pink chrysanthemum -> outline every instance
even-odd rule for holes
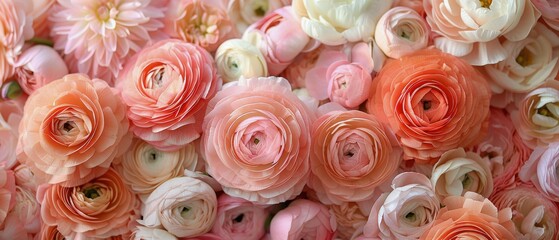
[[[152,41],[158,40],[164,37],[156,34],[160,34],[158,30],[164,26],[160,19],[164,17],[163,9],[155,5],[149,0],[60,0],[53,8],[53,13],[49,19],[52,23],[51,34],[55,43],[54,48],[65,54],[65,60],[71,72],[85,73],[93,77],[103,79],[112,84],[127,59]]]

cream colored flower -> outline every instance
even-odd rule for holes
[[[218,72],[221,76],[224,82],[229,82],[238,80],[241,76],[246,78],[259,77],[265,77],[268,75],[268,71],[266,61],[258,48],[248,42],[241,39],[231,39],[221,44],[217,50],[215,56]]]
[[[249,25],[256,22],[265,16],[269,13],[276,9],[286,6],[286,2],[281,0],[229,0],[227,7],[227,11],[231,21],[235,23],[237,29],[240,33],[244,32]]]

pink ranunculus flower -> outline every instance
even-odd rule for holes
[[[427,21],[434,33],[441,35],[434,39],[435,46],[445,52],[464,59],[470,63],[477,66],[496,63],[505,59],[508,53],[499,40],[500,36],[512,41],[519,41],[527,37],[530,31],[541,15],[528,0],[494,0],[472,1],[450,0],[424,0],[424,7],[427,17]]]
[[[511,208],[513,213],[512,220],[515,224],[516,228],[516,239],[557,239],[559,236],[558,226],[559,222],[559,210],[557,204],[547,198],[539,191],[529,184],[523,184],[513,188],[505,189],[494,194],[490,199],[498,209]]]
[[[311,176],[308,186],[315,190],[320,201],[326,204],[341,204],[345,202],[356,202],[368,200],[373,197],[375,188],[393,177],[401,161],[403,152],[396,138],[389,128],[380,123],[371,115],[355,110],[349,111],[336,111],[325,114],[313,123],[311,134],[313,140],[311,144]]]
[[[164,40],[144,49],[138,56],[136,60],[128,63],[125,70],[118,80],[117,85],[122,91],[122,98],[125,104],[129,106],[127,115],[131,122],[131,130],[136,136],[161,150],[171,151],[177,150],[200,137],[202,123],[208,101],[212,98],[221,86],[221,79],[217,74],[215,63],[210,54],[199,46],[177,40]]]
[[[14,208],[16,201],[16,191],[15,180],[13,171],[0,168],[0,226],[3,226],[6,218],[9,212]]]
[[[68,69],[65,63],[59,54],[52,48],[42,45],[36,45],[24,51],[15,64],[15,72],[18,82],[23,90],[28,94],[33,93],[37,89],[53,81],[61,78],[68,74]]]
[[[532,182],[537,189],[550,199],[559,203],[559,142],[554,142],[545,147],[539,147],[535,148],[529,159],[519,172],[519,178],[524,182]]]
[[[308,35],[303,32],[299,26],[299,21],[293,12],[291,7],[287,6],[276,10],[266,16],[248,27],[243,35],[243,39],[258,47],[259,48],[267,62],[269,73],[270,75],[277,76],[302,52],[310,51],[318,46],[318,42],[311,39]]]
[[[290,203],[288,207],[278,212],[273,218],[270,225],[270,234],[272,240],[284,240],[305,239],[326,240],[330,240],[334,239],[336,228],[337,227],[334,215],[330,213],[327,207],[319,203],[304,199],[299,199]]]
[[[363,213],[358,203],[352,202],[345,202],[340,205],[329,205],[330,213],[335,216],[337,228],[336,229],[336,237],[343,239],[353,239],[354,235],[358,230],[363,228],[367,221],[367,213]]]
[[[543,20],[552,28],[558,31],[559,31],[559,3],[555,0],[531,0],[531,1],[537,9],[541,12]]]
[[[225,240],[243,239],[244,240],[259,240],[266,234],[265,226],[269,211],[265,205],[256,205],[251,202],[241,198],[232,197],[226,194],[221,194],[218,199],[217,217],[211,232],[219,236]]]
[[[165,24],[164,31],[173,38],[177,38],[189,43],[197,45],[205,49],[209,52],[214,52],[223,41],[239,36],[233,23],[227,14],[227,0],[170,0],[166,10],[164,22]]]
[[[32,27],[33,21],[32,16],[26,14],[32,10],[32,4],[30,1],[10,0],[8,1],[0,1],[0,28],[0,87],[13,73],[13,65],[16,61],[16,57],[20,54],[23,49],[25,41],[31,39],[34,33]]]
[[[11,223],[7,223],[4,228],[0,233],[0,238],[5,239],[9,235],[14,235],[17,230],[20,237],[26,235],[28,239],[32,239],[32,235],[39,233],[41,226],[40,204],[37,202],[34,191],[26,190],[16,185],[15,197],[16,203],[12,211],[8,214],[7,221],[14,221]],[[22,239],[13,237],[12,239]]]
[[[253,202],[258,202],[264,204],[275,204],[294,198],[301,193],[306,183],[310,170],[309,156],[311,140],[310,131],[311,123],[315,118],[313,110],[309,108],[292,93],[288,81],[282,78],[274,77],[262,78],[242,79],[231,83],[221,91],[210,101],[207,114],[204,121],[204,134],[201,144],[202,155],[206,161],[206,170],[212,176],[223,186],[223,190],[230,196],[243,198]]]
[[[425,14],[425,12],[423,6],[423,0],[394,0],[392,4],[393,9],[394,8],[399,6],[404,7],[410,8],[417,12],[419,15],[424,16]]]
[[[43,223],[42,223],[41,227],[41,231],[36,235],[35,239],[40,240],[65,240],[64,236],[58,231],[57,226],[49,226]]]
[[[13,169],[16,183],[17,186],[29,191],[36,192],[39,186],[39,184],[34,174],[30,168],[26,165],[24,164],[20,164]]]
[[[13,100],[7,101],[0,101],[0,168],[9,169],[13,168],[17,163],[16,153],[15,148],[16,148],[19,134],[18,128],[22,118],[23,112],[23,103],[19,101]]]
[[[306,86],[305,80],[307,72],[313,69],[319,58],[321,52],[327,48],[323,44],[311,51],[300,53],[293,61],[292,63],[288,65],[286,69],[282,72],[281,76],[286,78],[291,84],[293,88],[305,88]]]
[[[412,9],[405,7],[395,7],[386,12],[380,19],[376,26],[375,35],[375,41],[381,50],[389,57],[394,58],[398,58],[424,48],[429,44],[429,36],[430,30],[424,18]]]
[[[71,73],[84,73],[93,78],[99,78],[105,80],[111,85],[119,74],[127,60],[145,46],[150,44],[155,40],[162,38],[160,30],[163,26],[162,19],[164,15],[162,7],[154,6],[155,0],[108,0],[104,1],[92,0],[81,1],[77,0],[60,0],[52,7],[49,19],[51,26],[51,35],[54,41],[54,48],[65,55],[65,60]]]
[[[143,219],[138,221],[144,226],[154,228],[164,228],[170,233],[178,237],[193,237],[201,235],[211,230],[217,215],[217,198],[215,192],[209,185],[202,181],[191,177],[178,177],[166,181],[155,189],[149,196],[142,207],[142,213]]]
[[[274,10],[291,4],[283,0],[228,0],[227,8],[227,12],[232,21],[235,25],[239,33],[243,33],[248,27],[250,25],[256,22],[264,17]]]
[[[26,103],[20,129],[18,148],[18,160],[30,167],[40,183],[59,184],[68,187],[81,185],[104,174],[108,169],[114,158],[122,154],[130,144],[131,136],[128,132],[129,123],[125,115],[126,107],[121,101],[116,90],[109,87],[106,82],[97,79],[91,80],[86,76],[81,74],[72,74],[52,82],[37,90],[30,96]]]

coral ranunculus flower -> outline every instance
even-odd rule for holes
[[[437,159],[443,153],[454,148],[471,146],[482,140],[488,127],[489,107],[491,94],[488,84],[481,74],[465,62],[455,57],[433,49],[427,49],[404,57],[397,60],[388,61],[373,82],[371,93],[367,107],[369,112],[389,124],[399,138],[403,146],[406,159],[414,159],[421,162],[430,162]]]

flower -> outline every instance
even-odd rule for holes
[[[30,191],[22,188],[16,185],[15,192],[15,205],[12,211],[8,215],[8,220],[13,222],[14,227],[21,233],[18,234],[28,235],[32,235],[40,232],[41,224],[40,206],[35,197],[35,192]],[[16,229],[8,229],[6,225],[3,232],[5,234],[12,230],[12,232]],[[10,218],[11,215],[14,218]]]
[[[445,52],[463,58],[473,65],[479,66],[496,63],[505,59],[508,54],[499,41],[500,35],[511,41],[519,41],[527,37],[531,29],[535,24],[540,14],[529,1],[521,0],[488,0],[464,2],[459,0],[425,0],[424,6],[427,17],[427,21],[433,32],[439,35],[435,40],[435,46]]]
[[[541,12],[543,20],[552,28],[558,31],[559,31],[559,5],[556,1],[552,0],[533,0],[531,1],[537,9]]]
[[[556,239],[559,234],[557,231],[557,224],[559,221],[559,210],[556,204],[547,198],[532,186],[524,184],[495,193],[490,199],[498,209],[511,208],[513,213],[512,221],[516,224],[516,239]]]
[[[423,1],[421,0],[394,0],[392,4],[392,8],[394,8],[400,6],[410,8],[417,12],[419,15],[424,16],[425,16],[425,12],[423,6]]]
[[[542,193],[550,199],[559,203],[559,142],[554,142],[548,146],[535,148],[529,159],[521,169],[519,173],[519,178],[524,182],[532,182],[535,187]]]
[[[488,126],[489,112],[489,106],[491,94],[486,80],[472,67],[460,59],[433,49],[419,51],[399,59],[388,61],[374,80],[367,106],[369,112],[390,125],[402,144],[406,159],[414,159],[421,162],[433,162],[443,153],[457,147],[467,147],[475,144],[483,138]]]
[[[31,95],[25,104],[18,145],[18,157],[21,163],[28,165],[41,183],[58,184],[68,187],[81,185],[105,173],[115,157],[121,155],[130,143],[130,134],[128,134],[128,120],[125,115],[126,107],[122,104],[117,92],[109,87],[106,82],[97,79],[91,80],[83,74],[72,74],[52,82],[37,90]]]
[[[129,106],[127,114],[132,124],[131,130],[138,137],[161,150],[171,151],[177,150],[198,138],[201,132],[201,126],[207,104],[221,86],[221,80],[217,75],[215,64],[210,54],[199,46],[176,40],[164,40],[144,49],[138,56],[136,60],[128,63],[122,76],[118,78],[117,87],[122,89],[122,98],[124,103]]]
[[[210,101],[207,114],[204,120],[204,133],[201,143],[202,156],[206,161],[206,170],[212,176],[223,186],[224,192],[231,196],[243,198],[247,200],[264,204],[273,204],[286,201],[295,197],[300,194],[307,181],[310,170],[309,156],[310,146],[310,130],[311,124],[315,117],[313,112],[291,92],[290,84],[283,78],[270,77],[264,78],[241,79],[231,83],[221,91]]]
[[[174,240],[178,239],[175,236],[163,229],[155,228],[150,228],[141,226],[137,226],[133,233],[132,239],[136,240],[153,239],[159,239]]]
[[[218,199],[217,217],[211,232],[224,239],[234,239],[257,240],[261,239],[265,234],[265,222],[267,219],[269,212],[266,206],[256,205],[244,199],[232,197],[222,193]]]
[[[428,178],[422,174],[411,172],[405,172],[396,176],[392,182],[392,191],[388,193],[384,193],[381,197],[377,199],[370,213],[369,218],[364,228],[363,232],[364,237],[386,239],[418,239],[425,231],[431,227],[440,208],[440,204]]]
[[[58,53],[52,48],[42,45],[36,45],[23,52],[15,64],[15,73],[19,83],[22,88],[27,94],[31,94],[37,89],[47,84],[48,83],[61,78],[68,74],[68,69],[65,63]]]
[[[216,218],[217,208],[217,200],[216,195],[212,188],[207,184],[197,179],[188,177],[178,177],[166,181],[154,190],[149,196],[142,209],[143,220],[138,221],[142,224],[148,227],[163,227],[170,233],[178,237],[193,237],[198,236],[210,231]]]
[[[488,163],[478,155],[472,152],[465,152],[462,147],[457,149],[445,152],[434,166],[431,177],[432,186],[437,196],[441,200],[448,196],[460,196],[467,192],[474,192],[487,198],[493,192],[493,181],[490,168]]]
[[[367,200],[373,197],[375,188],[393,177],[401,160],[402,152],[395,137],[389,129],[377,121],[373,116],[356,110],[350,111],[334,111],[322,116],[313,123],[311,134],[312,138],[310,159],[311,163],[311,175],[308,186],[315,190],[320,201],[326,204],[341,204],[345,202],[357,202]]]
[[[177,38],[189,43],[197,45],[210,52],[214,52],[223,41],[237,37],[238,34],[233,23],[227,14],[226,5],[226,1],[220,0],[170,0],[164,21],[165,25],[164,31],[173,38]]]
[[[504,60],[494,64],[484,66],[485,70],[490,78],[493,92],[498,93],[503,93],[503,91],[507,91],[515,93],[519,93],[532,91],[546,82],[555,78],[559,70],[559,36],[548,28],[543,23],[538,23],[526,38],[520,41],[514,41],[506,40],[502,43],[503,47],[509,54]]]
[[[286,78],[291,84],[293,88],[302,88],[306,87],[305,81],[307,72],[313,69],[321,53],[325,49],[324,45],[319,45],[317,48],[309,52],[305,52],[298,54],[296,58],[287,67],[281,74],[281,76]]]
[[[260,50],[248,42],[241,39],[231,39],[222,43],[217,50],[215,56],[218,72],[222,77],[224,82],[229,82],[238,80],[241,77],[247,78],[258,77],[264,77],[268,75],[268,71],[266,61]]]
[[[334,216],[330,214],[327,207],[319,203],[304,199],[299,199],[290,203],[288,207],[278,212],[273,218],[270,225],[270,235],[275,239],[281,240],[296,239],[305,239],[328,240],[332,239],[334,236],[336,228],[336,224]]]
[[[336,222],[336,237],[343,239],[353,239],[352,237],[357,230],[363,228],[367,221],[367,216],[361,210],[358,204],[354,202],[345,202],[340,205],[330,205],[329,207],[331,215],[335,216]]]
[[[248,26],[256,22],[276,9],[283,7],[289,4],[283,0],[228,0],[227,11],[228,15],[237,28],[238,32],[242,33],[246,30]]]
[[[41,226],[41,230],[36,236],[37,239],[40,240],[63,240],[65,239],[63,235],[58,231],[57,226],[49,226],[43,223]]]
[[[430,239],[462,239],[466,238],[494,240],[505,239],[514,239],[515,227],[513,222],[511,221],[512,213],[510,208],[499,210],[492,202],[478,194],[472,192],[468,192],[463,196],[451,196],[446,198],[442,203],[446,206],[440,210],[432,226],[419,238],[423,240]]]
[[[41,203],[41,213],[42,219],[46,225],[51,226],[57,225],[58,231],[66,237],[72,235],[77,238],[106,238],[123,234],[128,232],[128,225],[139,217],[139,201],[134,194],[124,183],[116,171],[111,168],[105,174],[82,185],[71,187],[64,187],[60,185],[50,185],[38,193],[37,198]]]
[[[178,150],[174,151],[160,151],[153,146],[139,139],[134,139],[132,144],[128,151],[121,157],[114,159],[113,166],[117,172],[119,172],[123,180],[126,184],[130,185],[132,190],[141,197],[146,197],[164,182],[175,177],[183,176],[185,168],[192,171],[196,169],[198,159],[198,155],[193,144],[189,144]]]
[[[356,42],[361,41],[368,42],[372,40],[375,27],[379,18],[391,7],[392,0],[377,0],[341,2],[326,2],[318,0],[293,0],[292,4],[294,11],[301,19],[301,28],[311,37],[327,45],[340,45],[349,42]]]
[[[33,37],[32,18],[27,12],[31,11],[32,6],[29,1],[1,1],[0,4],[0,25],[0,32],[2,33],[0,37],[0,86],[4,84],[13,73],[13,65],[16,61],[16,57],[20,54],[24,46],[25,41],[30,39]]]
[[[395,7],[384,13],[376,26],[375,33],[375,41],[381,50],[389,57],[396,59],[427,47],[429,40],[429,35],[430,31],[424,18],[412,9],[405,7]]]
[[[71,0],[59,0],[52,8],[49,19],[51,26],[50,34],[54,41],[54,48],[64,54],[66,62],[70,72],[84,73],[93,78],[100,78],[112,85],[127,60],[145,46],[162,37],[158,36],[162,27],[163,9],[154,6],[151,0],[87,0],[83,1]]]
[[[7,101],[0,101],[0,167],[6,169],[11,169],[17,164],[16,153],[15,149],[17,145],[19,133],[18,129],[22,118],[23,112],[23,103],[19,101],[15,100],[11,100]]]
[[[16,186],[17,186],[28,191],[35,192],[36,192],[39,186],[39,184],[36,179],[34,174],[28,166],[24,164],[20,164],[13,170],[14,172]]]
[[[9,212],[14,208],[16,202],[16,197],[15,180],[13,171],[0,168],[0,226],[4,225],[6,218]]]
[[[44,38],[48,38],[50,32],[50,28],[48,20],[49,15],[49,11],[52,7],[55,4],[56,0],[32,0],[33,4],[33,9],[30,14],[33,19],[33,28],[35,37]]]

